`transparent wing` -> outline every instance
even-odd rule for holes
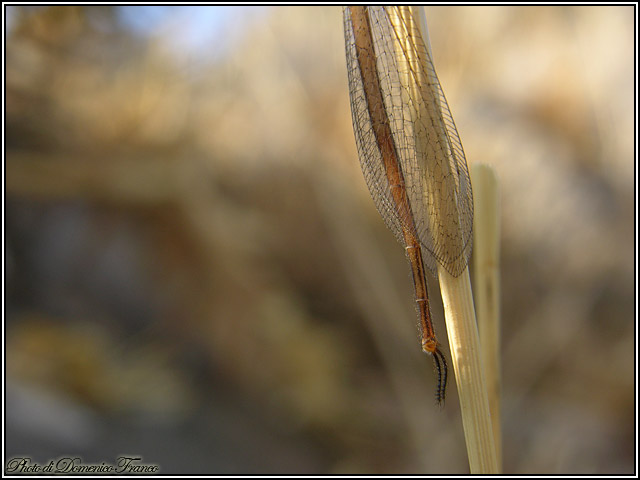
[[[473,214],[473,198],[464,151],[454,122],[434,68],[433,63],[409,7],[377,7],[367,7],[369,16],[378,76],[386,113],[404,180],[413,220],[409,219],[394,204],[381,153],[376,142],[356,52],[354,32],[348,7],[344,9],[344,21],[347,63],[353,124],[361,167],[367,184],[377,209],[400,242],[404,243],[403,229],[414,229],[425,251],[424,264],[435,274],[438,263],[454,276],[460,275],[467,265],[471,250]]]

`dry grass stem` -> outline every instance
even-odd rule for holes
[[[487,474],[500,472],[489,407],[486,383],[483,369],[468,268],[453,269],[453,273],[462,270],[462,274],[454,276],[439,263],[438,272],[452,359],[460,403],[471,474]],[[447,204],[445,199],[457,199],[461,193],[459,183],[448,183],[447,179],[459,178],[455,172],[445,169],[441,172],[433,169],[433,175],[427,178],[429,192],[447,192],[444,196],[434,200],[438,214],[432,218],[436,225],[433,231],[440,232],[454,244],[466,241],[463,229],[465,212],[462,204]],[[430,45],[424,8],[413,9],[413,15],[418,15],[417,22],[426,45]],[[424,141],[450,130],[442,128],[423,136]],[[439,96],[435,94],[438,106],[443,109],[444,105]],[[461,262],[467,259],[466,254],[455,257]],[[447,138],[443,138],[441,144],[446,145],[450,143]],[[453,251],[465,251],[457,247],[452,245]],[[448,161],[441,164],[453,168]],[[447,122],[442,116],[443,125]]]
[[[491,474],[500,473],[491,421],[486,385],[482,364],[479,341],[468,269],[456,278],[443,268],[439,268],[438,273],[442,296],[452,361],[459,397],[471,474]]]
[[[499,262],[500,223],[499,192],[497,176],[492,168],[486,165],[475,164],[470,167],[474,194],[474,274],[475,302],[481,346],[481,353],[487,386],[498,464],[502,465],[502,446],[500,400],[501,387],[500,324],[500,285]]]

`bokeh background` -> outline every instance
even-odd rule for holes
[[[6,6],[6,171],[5,264],[6,458],[22,454],[42,463],[72,453],[91,463],[112,462],[121,453],[137,454],[167,473],[466,473],[468,466],[455,383],[450,384],[446,407],[436,408],[433,365],[420,351],[409,268],[403,252],[376,212],[359,169],[350,115],[340,7],[216,7],[76,6],[30,8]],[[633,473],[635,468],[634,109],[634,7],[426,7],[435,63],[470,163],[492,164],[501,182],[502,323],[504,471],[510,473]],[[437,281],[429,279],[436,326],[449,358]]]

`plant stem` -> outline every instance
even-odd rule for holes
[[[499,192],[497,176],[490,166],[474,163],[471,167],[471,174],[474,193],[474,249],[473,254],[475,299],[482,358],[487,383],[489,404],[491,413],[498,464],[502,465],[502,445],[500,403],[501,384],[500,335],[500,290],[499,257],[500,224],[499,217]]]
[[[493,474],[500,473],[498,463],[489,407],[486,385],[481,360],[478,332],[476,324],[468,267],[459,277],[454,277],[443,268],[439,267],[438,272],[452,360],[458,392],[471,474]]]

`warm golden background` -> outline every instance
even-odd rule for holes
[[[138,454],[167,473],[466,473],[468,467],[454,381],[444,410],[435,407],[433,363],[420,352],[409,269],[402,250],[375,211],[360,172],[351,125],[340,7],[6,7],[6,454],[25,454],[41,462],[66,454],[81,455],[86,462],[111,462],[120,453]],[[496,168],[502,188],[503,370],[504,470],[510,473],[634,473],[634,7],[529,7],[426,7],[435,62],[470,163],[485,162]],[[437,328],[446,343],[437,283],[430,279]]]

